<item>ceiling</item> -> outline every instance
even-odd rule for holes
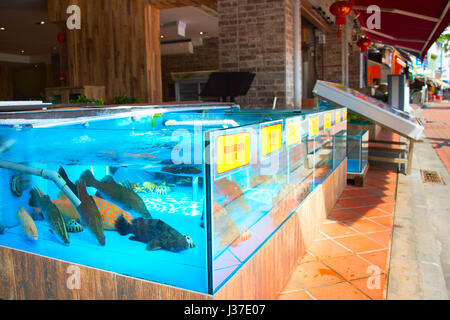
[[[0,53],[20,54],[23,49],[25,55],[35,55],[51,53],[53,49],[57,44],[56,36],[59,31],[58,26],[50,23],[42,25],[35,24],[38,22],[47,19],[46,0],[36,0],[0,0],[0,27],[5,27],[6,31],[0,31]]]
[[[194,7],[180,7],[182,8],[177,8],[162,10],[160,12],[161,26],[161,33],[164,37],[163,41],[169,41],[187,39],[207,38],[212,37],[217,37],[219,33],[218,18],[214,17],[199,9]],[[171,25],[171,22],[181,21],[186,24],[186,36],[184,37],[177,35],[177,29],[176,25]],[[203,35],[200,34],[201,31]]]
[[[53,53],[58,44],[56,35],[60,32],[59,27],[52,23],[47,23],[43,25],[36,24],[38,21],[47,20],[47,15],[46,0],[0,0],[0,27],[5,27],[6,31],[0,31],[0,53],[21,54],[22,49],[25,55],[38,55]],[[179,8],[162,9],[160,12],[161,18],[161,33],[164,37],[161,42],[188,39],[194,39],[214,37],[218,37],[218,18],[208,13],[201,8],[191,7],[181,7]],[[186,25],[186,37],[182,37],[178,35],[176,25],[166,25],[177,21],[183,21]],[[201,36],[200,32],[205,32]]]

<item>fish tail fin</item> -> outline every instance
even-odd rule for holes
[[[87,170],[80,176],[80,180],[85,182],[88,187],[93,186],[95,179],[91,171],[89,170]]]
[[[30,190],[30,196],[29,205],[32,207],[39,207],[40,200],[41,196],[37,188],[35,187]]]
[[[74,184],[72,182],[69,178],[66,172],[63,167],[60,167],[58,171],[58,173],[63,179],[69,187],[73,193],[77,196],[78,196],[76,188],[74,188]]]
[[[114,223],[116,229],[120,235],[124,236],[129,234],[132,233],[132,224],[130,224],[121,214],[117,220],[116,218],[115,225]]]

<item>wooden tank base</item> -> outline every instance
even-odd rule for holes
[[[265,300],[276,299],[280,291],[285,286],[299,259],[303,256],[315,237],[323,220],[332,209],[343,190],[346,184],[347,161],[345,160],[324,182],[309,195],[298,209],[279,229],[220,290],[213,296],[185,290],[170,286],[128,277],[113,273],[84,266],[78,265],[80,272],[80,289],[68,289],[67,282],[69,277],[68,268],[74,264],[0,246],[0,299],[33,300],[141,300],[213,300]]]

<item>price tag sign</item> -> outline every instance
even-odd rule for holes
[[[317,136],[319,132],[319,116],[314,116],[316,117],[310,117],[309,120],[309,138],[311,138]]]
[[[347,109],[343,109],[343,118],[342,116],[343,121],[346,121],[347,119]]]
[[[244,167],[250,164],[250,132],[243,132],[241,133],[236,133],[218,136],[216,140],[216,156],[217,174],[219,175],[230,172],[237,169]]]
[[[300,143],[301,143],[301,118],[296,118],[294,119],[287,119],[286,122],[286,142],[287,148],[290,148]]]
[[[341,110],[336,110],[335,115],[335,120],[336,124],[340,123],[341,121]]]
[[[282,149],[282,122],[274,124],[265,126],[262,126],[261,131],[261,153],[263,157],[267,156]]]
[[[324,129],[325,131],[330,129],[331,128],[332,120],[332,115],[331,113],[327,113],[325,114],[324,115]]]

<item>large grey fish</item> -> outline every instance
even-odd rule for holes
[[[190,237],[186,235],[183,235],[173,228],[164,222],[158,219],[149,219],[139,218],[132,220],[131,225],[122,215],[115,221],[115,226],[120,235],[124,236],[130,234],[135,235],[129,239],[132,240],[143,242],[147,244],[146,249],[150,251],[162,249],[174,252],[178,252],[186,249],[195,247]]]
[[[134,212],[141,215],[146,218],[151,218],[151,216],[143,201],[131,188],[127,188],[115,182],[111,176],[107,175],[100,181],[96,180],[92,173],[88,169],[81,175],[80,180],[85,181],[86,185],[97,189],[99,197],[112,202],[127,212]]]
[[[103,230],[103,226],[102,217],[99,211],[95,201],[87,192],[85,182],[77,182],[77,191],[79,199],[81,203],[77,210],[81,217],[83,222],[92,232],[103,247],[105,244],[105,238]]]
[[[40,193],[37,188],[33,188],[30,192],[30,198],[29,202],[30,206],[39,208],[43,214],[45,219],[50,226],[51,229],[60,241],[67,245],[70,243],[68,234],[66,229],[65,222],[64,218],[57,206],[53,203],[49,197]]]

